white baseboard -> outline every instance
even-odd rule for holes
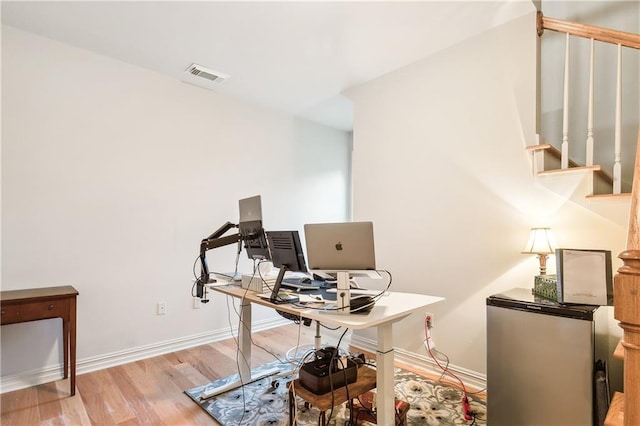
[[[76,367],[76,374],[79,375],[140,360],[197,346],[227,339],[238,333],[236,328],[231,329],[227,328],[169,340],[152,344],[77,360]],[[4,393],[63,379],[62,365],[59,364],[17,374],[0,377],[0,393]],[[252,330],[256,332],[273,328],[290,323],[290,321],[279,318],[258,321],[252,324]]]
[[[414,367],[425,372],[439,377],[442,373],[442,371],[433,360],[428,356],[411,352],[398,348],[394,348],[394,353],[395,361]],[[468,390],[480,390],[486,388],[486,375],[454,365],[449,364],[448,369],[463,381]],[[350,346],[375,354],[377,347],[377,342],[354,334],[351,338]]]

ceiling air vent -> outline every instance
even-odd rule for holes
[[[185,71],[194,76],[206,79],[211,81],[219,83],[230,77],[229,76],[197,64],[191,64]]]

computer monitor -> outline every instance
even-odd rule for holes
[[[270,231],[266,233],[273,265],[279,269],[279,273],[272,290],[270,301],[277,304],[279,300],[277,296],[286,271],[301,272],[307,272],[307,268],[301,242],[298,231]]]
[[[255,196],[239,200],[239,205],[240,221],[238,227],[241,238],[244,242],[244,246],[248,257],[255,260],[269,260],[270,256],[264,230],[262,226],[261,196]]]

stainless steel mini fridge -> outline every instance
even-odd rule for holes
[[[513,289],[507,292],[490,296],[487,300],[487,417],[489,426],[543,425],[582,426],[595,424],[594,401],[594,364],[597,359],[606,359],[606,317],[598,306],[586,305],[562,305],[533,295],[531,289]]]

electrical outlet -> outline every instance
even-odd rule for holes
[[[428,339],[424,341],[425,348],[430,352],[431,351],[435,349],[435,344],[434,340],[430,337]]]
[[[201,299],[197,297],[196,297],[194,298],[193,299],[193,309],[200,309],[201,307]]]
[[[433,328],[434,324],[434,314],[430,312],[426,312],[428,313],[425,313],[425,320],[427,324],[428,329],[429,329]]]
[[[158,302],[157,307],[157,315],[165,315],[167,312],[167,303],[165,302]]]

